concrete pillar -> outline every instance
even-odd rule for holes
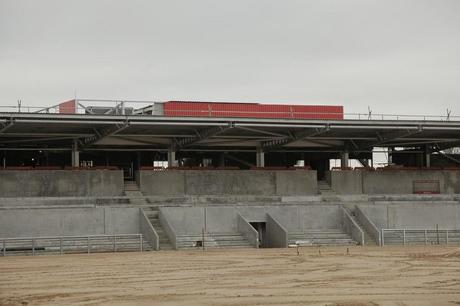
[[[425,148],[424,156],[425,162],[425,167],[431,167],[431,153],[428,145],[426,145]]]
[[[392,165],[393,163],[393,147],[388,147],[388,165]]]
[[[76,140],[74,140],[72,147],[71,157],[72,167],[79,167],[80,163],[79,156],[80,151],[79,153],[78,149],[78,141]]]
[[[256,157],[256,166],[259,167],[265,167],[265,161],[264,152],[260,146],[258,148],[257,146]]]
[[[170,167],[177,166],[176,157],[176,150],[174,145],[172,144],[171,144],[168,150],[168,167]]]
[[[219,167],[225,167],[225,153],[221,153],[219,156],[219,158],[218,163]]]
[[[341,165],[342,169],[344,167],[349,167],[349,152],[344,151],[344,152],[341,153]]]

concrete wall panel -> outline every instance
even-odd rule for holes
[[[340,205],[309,205],[300,208],[299,212],[302,223],[303,229],[325,229],[340,228],[342,220],[342,216],[340,210]]]
[[[460,193],[460,171],[440,170],[385,170],[383,171],[330,171],[326,173],[327,180],[330,184],[332,189],[338,194],[414,194],[414,181],[439,181],[440,192],[444,194],[455,194]]]
[[[238,228],[237,211],[234,207],[230,207],[206,207],[206,219],[207,223],[206,225],[208,233],[229,232],[238,232]]]
[[[81,170],[77,171],[67,170],[47,170],[25,171],[3,170],[0,173],[0,197],[63,197],[92,196],[119,196],[123,194],[123,174],[121,170]]]
[[[176,170],[172,171],[140,171],[139,178],[141,191],[146,195],[259,195],[306,195],[317,194],[317,188],[316,171],[281,171],[247,170],[226,171],[212,170],[201,171],[199,170]]]
[[[183,235],[187,234],[192,235],[197,235],[201,234],[203,229],[205,225],[204,218],[204,207],[162,207],[160,209],[163,216],[167,221],[174,231],[175,235]]]
[[[0,237],[55,236],[89,235],[106,234],[132,234],[139,233],[139,208],[88,208],[48,209],[18,209],[4,210],[0,215]]]
[[[330,185],[333,191],[339,194],[363,194],[363,186],[362,171],[329,171],[327,176],[329,177]]]
[[[298,170],[296,171],[279,171],[275,172],[276,178],[276,194],[281,195],[304,195],[309,194],[313,195],[318,193],[317,176],[316,171],[306,171]]]
[[[185,176],[184,171],[175,171],[139,171],[140,188],[141,192],[145,195],[183,195],[186,193],[185,188]]]

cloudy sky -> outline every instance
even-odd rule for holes
[[[84,0],[75,1],[47,0],[36,1],[0,0],[0,105],[14,105],[19,98],[27,105],[50,105],[73,97],[75,92],[79,98],[125,99],[238,101],[304,104],[343,104],[347,112],[366,112],[369,105],[374,113],[445,114],[448,107],[454,115],[460,115],[460,0],[381,0],[262,1],[246,0],[218,1],[214,0],[174,1],[120,1]]]

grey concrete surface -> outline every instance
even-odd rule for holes
[[[0,213],[0,237],[4,238],[48,236],[96,235],[101,234],[135,234],[139,233],[139,208],[87,208],[57,209],[46,208],[48,209],[13,209],[5,210]]]
[[[456,204],[438,203],[422,203],[387,204],[371,205],[360,205],[358,206],[379,229],[385,228],[404,229],[435,229],[437,224],[440,229],[460,229],[460,205]]]
[[[239,170],[233,171],[205,170],[148,171],[141,170],[139,174],[139,182],[141,191],[146,195],[268,195],[314,195],[318,193],[317,188],[316,171],[305,171],[301,170],[291,171]]]
[[[288,239],[288,231],[273,217],[268,213],[266,215],[266,232],[267,246],[270,248],[287,248],[289,240]]]
[[[256,248],[260,247],[259,246],[259,235],[256,229],[251,226],[248,221],[244,218],[238,213],[237,214],[237,222],[238,232],[243,234],[250,244]]]
[[[76,171],[70,170],[45,170],[25,171],[3,170],[0,173],[0,198],[15,197],[58,197],[119,196],[123,194],[123,174],[121,170],[80,170]]]
[[[169,234],[178,236],[183,235],[193,235],[200,236],[204,228],[206,233],[241,233],[241,224],[239,224],[238,215],[248,222],[268,222],[267,214],[277,221],[281,227],[287,231],[304,231],[310,229],[322,230],[333,229],[341,229],[342,223],[341,205],[314,205],[266,206],[224,206],[182,207],[160,207],[161,216],[171,229]]]
[[[362,229],[366,231],[377,244],[377,245],[381,245],[381,239],[380,230],[370,218],[363,211],[358,205],[357,204],[355,208],[354,207],[355,217],[359,222],[363,228]]]
[[[355,241],[359,243],[357,244],[364,245],[365,241],[364,240],[364,233],[362,229],[360,227],[354,220],[348,212],[344,207],[341,207],[342,219],[342,230],[353,238],[354,242]]]
[[[333,190],[338,194],[410,194],[414,193],[414,181],[427,181],[425,180],[439,181],[440,192],[443,194],[455,194],[460,193],[460,171],[446,170],[387,170],[383,171],[331,171],[326,174]]]
[[[149,242],[153,250],[157,250],[157,252],[160,248],[159,243],[159,237],[157,233],[153,227],[143,209],[139,209],[139,230],[140,232],[143,236],[145,240]]]
[[[161,226],[163,229],[168,238],[173,249],[177,249],[177,235],[173,227],[170,223],[165,213],[167,214],[168,212],[161,208],[159,210],[159,218]]]
[[[362,171],[350,171],[344,170],[346,171],[328,171],[328,175],[330,178],[329,183],[333,191],[338,194],[363,194],[363,184]]]

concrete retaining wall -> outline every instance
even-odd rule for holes
[[[88,208],[48,209],[13,209],[3,210],[0,215],[0,237],[6,238],[23,237],[56,236],[90,235],[107,234],[133,234],[140,233],[139,216],[139,208]]]
[[[0,173],[0,197],[70,197],[111,196],[119,196],[123,194],[123,175],[122,170],[80,170],[76,171],[68,170],[45,170],[25,171],[3,170]]]
[[[288,231],[274,218],[270,214],[266,214],[267,223],[266,224],[267,247],[271,248],[284,248],[288,247]]]
[[[456,204],[428,203],[405,203],[403,204],[389,204],[367,205],[360,205],[358,206],[365,214],[376,226],[379,230],[383,228],[406,229],[434,229],[438,225],[440,229],[460,229],[460,205]]]
[[[386,170],[382,171],[330,171],[326,176],[330,182],[331,188],[338,194],[410,194],[414,193],[414,181],[424,181],[428,180],[439,181],[440,192],[444,194],[453,194],[460,193],[460,171],[438,170]]]
[[[242,233],[246,238],[250,244],[256,248],[260,247],[259,246],[259,235],[256,229],[252,227],[248,221],[246,220],[238,213],[237,216],[237,220],[238,232]]]
[[[306,171],[300,170],[292,171],[238,170],[234,171],[228,170],[223,171],[215,170],[205,170],[207,171],[193,170],[155,171],[149,171],[141,170],[138,176],[141,191],[146,195],[246,195],[250,194],[257,195],[312,195],[318,192],[316,175],[316,171]]]
[[[209,207],[160,207],[160,215],[167,221],[175,235],[200,235],[204,227],[208,233],[231,232],[239,232],[238,221],[238,213],[248,222],[267,222],[267,213],[278,221],[287,231],[297,231],[307,229],[326,229],[341,228],[342,220],[341,205],[309,205],[297,206],[292,206],[231,206]]]

